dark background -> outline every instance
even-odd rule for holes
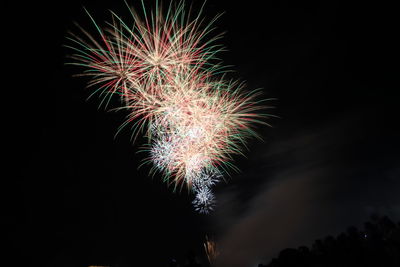
[[[269,111],[281,118],[268,120],[274,128],[259,127],[265,142],[250,140],[247,159],[237,158],[235,163],[242,172],[232,176],[228,183],[217,187],[218,210],[208,216],[196,214],[191,207],[192,196],[185,190],[175,193],[156,176],[152,179],[148,175],[149,167],[137,168],[144,155],[136,153],[141,143],[131,144],[128,130],[114,138],[117,128],[124,120],[126,113],[99,111],[97,98],[86,100],[91,91],[85,89],[86,79],[71,77],[78,69],[64,65],[70,51],[63,47],[68,30],[75,30],[73,22],[77,22],[87,29],[94,30],[82,7],[86,7],[100,24],[109,17],[108,8],[130,20],[123,1],[71,1],[54,1],[6,2],[3,26],[3,62],[7,70],[3,78],[3,101],[11,106],[5,114],[12,122],[4,131],[12,135],[4,141],[13,148],[9,154],[11,173],[4,170],[2,223],[9,256],[15,266],[79,266],[110,264],[125,266],[166,266],[170,258],[183,259],[191,249],[204,261],[202,246],[206,234],[214,236],[221,247],[221,266],[247,266],[262,261],[266,262],[280,250],[288,246],[299,246],[323,235],[333,234],[352,224],[358,225],[372,213],[386,214],[395,219],[400,218],[399,179],[398,83],[397,74],[398,29],[396,8],[389,2],[319,1],[208,1],[204,10],[207,18],[226,12],[216,24],[218,32],[227,32],[222,41],[229,51],[220,55],[226,64],[232,65],[236,76],[246,81],[249,89],[264,87],[265,97],[278,98],[270,103],[277,108]],[[198,8],[201,2],[194,0],[194,8]],[[135,7],[140,8],[139,1],[133,1]]]

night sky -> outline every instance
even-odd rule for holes
[[[235,157],[235,164],[242,171],[233,174],[227,183],[220,184],[215,192],[218,204],[215,212],[209,215],[198,215],[191,206],[192,196],[185,190],[175,193],[157,176],[148,177],[149,167],[137,168],[146,154],[137,152],[144,140],[131,144],[129,131],[124,131],[116,137],[117,128],[124,120],[127,113],[99,110],[97,98],[87,100],[91,90],[84,89],[88,79],[71,76],[81,70],[64,64],[70,51],[65,47],[67,32],[75,30],[74,21],[93,32],[93,28],[82,7],[86,7],[100,24],[110,18],[108,8],[130,21],[123,1],[61,0],[6,3],[6,20],[2,31],[6,48],[2,54],[10,73],[3,74],[3,89],[13,96],[2,100],[11,105],[6,116],[13,119],[7,130],[12,136],[4,142],[11,144],[12,173],[3,176],[2,224],[6,243],[14,266],[39,266],[43,267],[100,265],[139,266],[166,266],[171,258],[184,259],[189,251],[194,251],[200,260],[205,260],[202,248],[206,235],[214,236],[220,249],[219,267],[249,267],[268,262],[284,248],[311,244],[315,239],[339,233],[352,225],[359,227],[374,213],[390,216],[393,220],[400,220],[399,98],[396,55],[399,46],[395,41],[398,33],[396,8],[383,1],[368,2],[334,1],[231,1],[209,0],[205,7],[206,19],[225,12],[216,23],[217,32],[227,32],[221,42],[228,48],[220,56],[236,72],[231,75],[246,81],[248,89],[263,88],[265,98],[277,98],[269,103],[276,107],[268,112],[280,117],[267,120],[274,127],[258,127],[264,141],[250,140],[247,158]],[[193,1],[195,10],[202,1]],[[139,1],[129,1],[139,8]]]

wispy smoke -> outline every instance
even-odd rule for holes
[[[330,124],[318,129],[311,129],[275,140],[261,155],[262,149],[256,152],[260,153],[255,161],[256,167],[250,176],[243,177],[237,185],[232,186],[221,192],[219,196],[221,200],[215,216],[216,221],[222,231],[219,240],[220,254],[217,267],[235,267],[254,266],[258,263],[267,263],[284,248],[311,244],[315,239],[337,234],[351,225],[360,226],[373,212],[383,212],[390,216],[398,218],[400,203],[400,198],[397,193],[399,186],[399,170],[393,167],[395,163],[380,160],[380,155],[374,153],[366,155],[361,147],[370,145],[360,137],[365,129],[353,127],[355,117]],[[256,181],[259,186],[249,185]]]

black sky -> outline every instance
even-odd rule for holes
[[[284,247],[308,244],[314,239],[339,232],[351,225],[359,225],[376,211],[400,219],[400,200],[398,192],[400,184],[399,151],[397,59],[398,44],[395,40],[398,34],[396,9],[389,2],[311,1],[208,1],[204,13],[210,18],[219,13],[226,12],[216,24],[218,32],[227,32],[222,42],[229,49],[220,57],[236,71],[234,75],[245,80],[250,89],[263,87],[266,97],[278,98],[270,104],[277,107],[270,111],[281,118],[269,120],[274,128],[259,128],[266,142],[251,141],[247,159],[237,157],[236,164],[242,172],[233,175],[228,184],[219,186],[217,192],[218,207],[214,214],[206,216],[196,214],[190,205],[191,197],[186,191],[175,193],[156,177],[150,179],[147,168],[136,169],[144,156],[136,153],[140,144],[131,144],[128,131],[113,138],[126,113],[97,110],[97,99],[86,100],[90,92],[84,89],[86,80],[70,76],[79,70],[64,66],[69,51],[63,47],[68,30],[74,29],[73,22],[77,21],[86,28],[92,27],[82,7],[86,7],[99,22],[109,19],[108,8],[125,17],[129,17],[123,1],[38,1],[6,3],[6,19],[3,27],[4,61],[10,63],[3,90],[12,94],[10,98],[3,97],[5,104],[11,104],[7,117],[13,117],[10,127],[12,150],[11,157],[13,171],[3,177],[3,230],[15,266],[81,266],[92,264],[118,264],[122,266],[166,266],[167,260],[173,257],[180,259],[191,249],[200,254],[205,235],[213,234],[221,246],[221,266],[249,266],[259,261],[266,262]]]

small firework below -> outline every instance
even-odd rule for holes
[[[214,29],[212,25],[218,16],[206,25],[201,17],[203,6],[197,15],[187,11],[183,1],[173,4],[172,0],[165,11],[156,0],[155,11],[147,11],[142,0],[143,16],[129,8],[134,22],[131,26],[111,11],[112,20],[103,31],[89,14],[99,36],[93,36],[87,31],[81,28],[82,36],[71,34],[70,41],[74,44],[68,47],[75,51],[71,57],[74,61],[70,64],[85,68],[83,75],[90,78],[88,87],[96,87],[93,94],[97,93],[101,97],[100,106],[108,107],[111,98],[115,96],[120,100],[121,108],[128,111],[127,119],[120,128],[130,125],[133,138],[142,132],[148,140],[144,150],[150,153],[145,162],[153,165],[151,172],[158,171],[169,184],[184,185],[196,195],[193,204],[198,213],[207,213],[214,209],[215,199],[211,189],[229,169],[236,169],[231,163],[233,154],[241,154],[249,137],[258,137],[253,128],[255,123],[266,124],[262,119],[267,116],[258,112],[264,108],[257,99],[260,91],[244,91],[244,84],[234,80],[228,80],[224,74],[227,70],[220,61],[217,54],[224,48],[216,43],[222,35],[211,36]]]
[[[206,241],[204,244],[205,254],[206,252],[206,254],[211,267],[215,265],[216,258],[218,257],[219,253],[217,249],[216,242],[208,238],[208,236],[206,236]]]
[[[203,214],[207,214],[212,211],[213,211],[215,203],[215,198],[213,194],[209,188],[205,187],[200,189],[196,192],[196,194],[195,198],[192,202],[193,205],[196,211]]]

